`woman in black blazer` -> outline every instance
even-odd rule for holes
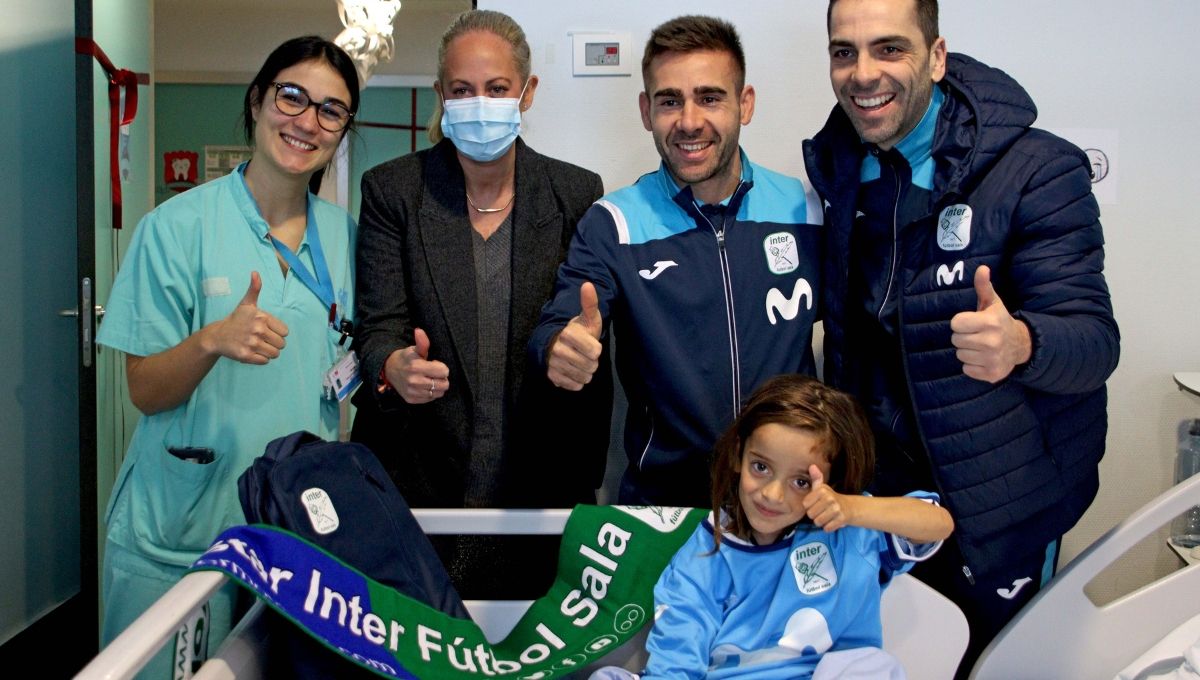
[[[352,438],[368,445],[385,464],[407,501],[414,507],[567,507],[593,501],[602,481],[608,448],[612,398],[611,374],[604,370],[579,394],[555,389],[527,356],[526,347],[580,217],[603,191],[597,174],[535,153],[518,136],[521,113],[532,104],[539,79],[530,74],[530,49],[521,28],[506,14],[474,9],[456,18],[441,40],[438,74],[439,113],[429,131],[436,146],[379,165],[363,175],[356,263],[357,330],[354,341],[364,383],[353,400],[357,408]],[[448,538],[434,541],[463,598],[535,597],[544,594],[553,574],[557,541],[543,538]]]

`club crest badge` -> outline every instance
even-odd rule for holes
[[[815,595],[830,589],[836,585],[838,580],[837,571],[827,546],[820,542],[811,542],[796,548],[791,554],[789,559],[798,588],[805,595]]]
[[[942,210],[937,221],[937,241],[939,248],[945,251],[961,251],[968,247],[971,237],[972,210],[970,206],[965,204],[954,204]]]
[[[612,507],[642,521],[652,528],[663,533],[668,533],[676,529],[686,517],[687,512],[686,508],[659,506],[643,506],[619,505]]]
[[[796,270],[799,266],[798,246],[795,237],[789,232],[777,232],[769,235],[764,239],[763,245],[769,270],[773,273],[779,275],[786,274]]]
[[[301,497],[314,531],[318,534],[325,535],[336,531],[340,525],[340,521],[331,499],[327,492],[317,486],[303,492]]]

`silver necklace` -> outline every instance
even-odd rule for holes
[[[467,200],[471,208],[480,213],[495,213],[503,211],[509,207],[515,198],[515,190],[508,200],[503,206],[496,208],[480,208],[475,204],[468,193],[466,193]]]

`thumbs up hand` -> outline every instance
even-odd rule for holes
[[[833,532],[849,524],[847,497],[838,493],[825,483],[823,473],[816,464],[811,464],[808,469],[810,489],[801,502],[807,515],[817,527],[822,528],[827,532]]]
[[[426,332],[420,328],[414,328],[414,344],[406,348],[396,350],[390,354],[385,362],[384,371],[388,382],[408,404],[422,404],[431,402],[445,395],[449,388],[449,368],[444,362],[428,360],[431,343]]]
[[[974,285],[978,299],[977,311],[957,313],[951,320],[951,342],[957,349],[956,356],[963,364],[963,372],[974,379],[995,383],[1004,379],[1018,366],[1031,360],[1032,344],[1029,329],[1025,324],[1011,315],[993,287],[990,278],[990,268],[981,265],[975,272]]]
[[[600,339],[603,328],[603,321],[599,308],[598,296],[593,283],[585,282],[580,287],[581,312],[562,329],[552,342],[548,354],[547,378],[556,386],[573,391],[581,390],[591,380],[599,366],[599,360],[602,350]]]
[[[279,356],[286,343],[284,339],[288,332],[286,324],[257,306],[262,284],[260,274],[256,271],[251,273],[249,287],[240,302],[226,318],[216,324],[211,335],[211,352],[244,363],[262,365]]]
[[[603,322],[599,309],[598,296],[593,283],[585,282],[580,289],[581,313],[574,321],[582,325],[592,337],[598,340],[602,334]]]

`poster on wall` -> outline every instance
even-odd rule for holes
[[[1092,191],[1100,205],[1116,205],[1118,201],[1118,131],[1113,129],[1062,128],[1049,130],[1053,133],[1070,141],[1084,151],[1088,156],[1092,172]]]
[[[205,145],[205,183],[217,179],[230,173],[241,163],[251,158],[251,150],[250,146],[230,145]]]
[[[166,151],[163,156],[164,184],[170,191],[181,192],[197,185],[199,158],[198,152],[187,150]]]

